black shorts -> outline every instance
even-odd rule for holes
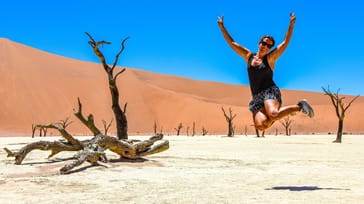
[[[278,87],[276,86],[272,86],[262,91],[257,94],[253,95],[253,99],[252,100],[249,104],[249,109],[252,113],[256,113],[257,112],[262,108],[264,107],[264,101],[267,100],[272,99],[277,100],[280,104],[282,103],[281,94],[281,93]]]

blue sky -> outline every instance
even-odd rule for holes
[[[364,3],[356,0],[336,1],[296,0],[262,0],[258,2],[249,0],[205,0],[201,1],[195,0],[172,1],[162,0],[105,0],[101,1],[91,0],[59,0],[47,1],[39,0],[27,1],[14,0],[2,2],[0,16],[0,36],[24,44],[55,54],[85,61],[99,62],[87,42],[88,38],[83,32],[88,31],[96,40],[105,40],[113,43],[108,46],[104,46],[102,50],[111,64],[119,48],[121,42],[125,37],[130,36],[126,44],[126,48],[119,62],[120,66],[127,66],[159,73],[168,74],[203,80],[248,85],[245,61],[232,51],[225,41],[217,25],[217,16],[225,15],[225,26],[236,41],[253,51],[257,51],[258,39],[265,34],[273,35],[278,43],[283,39],[289,24],[289,14],[292,10],[297,17],[294,33],[289,47],[277,62],[274,77],[279,87],[284,89],[314,91],[321,92],[321,88],[329,85],[334,92],[339,88],[341,94],[364,95],[364,85],[359,81],[364,80],[364,11]]]

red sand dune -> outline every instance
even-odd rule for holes
[[[85,115],[92,113],[99,128],[103,129],[102,120],[109,121],[113,118],[106,74],[100,64],[81,61],[63,57],[48,53],[4,39],[0,39],[0,79],[1,83],[0,90],[0,136],[30,135],[32,124],[43,124],[65,120],[68,116],[72,123],[68,128],[71,133],[77,134],[91,134],[73,115],[73,109],[77,108],[77,97],[80,97]],[[120,104],[128,103],[127,114],[129,125],[129,134],[152,134],[155,121],[158,126],[158,130],[162,130],[165,134],[176,134],[175,129],[179,123],[183,124],[182,134],[186,134],[187,126],[191,135],[193,121],[196,125],[196,134],[201,134],[202,127],[206,128],[210,134],[225,134],[227,130],[227,124],[221,110],[222,105],[227,110],[232,107],[233,113],[237,115],[234,121],[237,135],[243,133],[246,126],[249,133],[253,133],[251,115],[247,107],[250,97],[249,87],[213,82],[195,80],[174,76],[153,73],[133,68],[129,68],[117,79],[120,92]],[[282,90],[284,104],[295,104],[301,97],[309,100],[315,109],[316,117],[312,120],[301,114],[292,117],[293,121],[292,133],[303,134],[336,132],[338,122],[334,109],[329,98],[322,93]],[[360,97],[348,110],[344,125],[344,131],[351,133],[363,133],[364,116],[364,97]],[[277,123],[266,132],[273,135],[277,128],[280,133],[285,132],[281,123]],[[113,125],[109,132],[115,134],[115,129]],[[347,96],[347,102],[354,96]]]

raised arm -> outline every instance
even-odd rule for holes
[[[222,16],[218,18],[218,25],[225,39],[231,48],[238,54],[245,59],[248,64],[249,55],[250,57],[251,52],[250,50],[242,46],[236,42],[235,42],[226,29],[224,25],[224,16]]]
[[[268,59],[270,62],[270,64],[274,66],[275,62],[283,53],[287,47],[291,39],[293,32],[296,19],[296,17],[291,11],[290,16],[290,23],[288,29],[284,38],[283,42],[278,45],[269,55]]]

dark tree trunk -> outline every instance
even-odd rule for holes
[[[232,125],[234,124],[230,123],[229,122],[228,129],[228,135],[226,136],[233,137],[234,135],[234,131],[232,130],[234,130]]]
[[[340,143],[342,142],[343,126],[344,121],[343,119],[339,119],[338,127],[337,136],[335,141],[332,142],[336,143]]]
[[[117,132],[117,137],[120,139],[127,139],[128,137],[128,125],[126,116],[124,111],[120,108],[119,101],[119,92],[114,79],[109,79],[109,88],[111,93],[112,101],[112,110],[113,110],[116,122]]]
[[[196,126],[194,121],[193,123],[192,132],[192,136],[195,136],[196,130],[195,132],[195,128]]]

